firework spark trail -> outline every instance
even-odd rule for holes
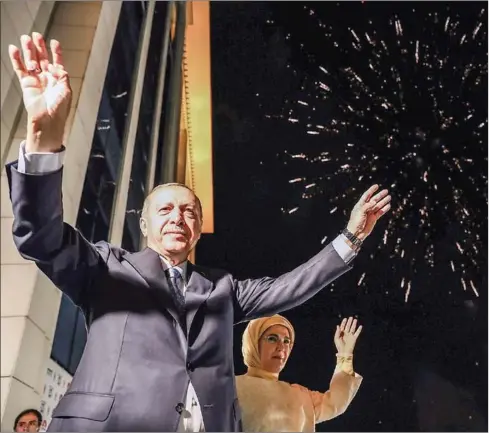
[[[435,267],[436,247],[447,236],[446,227],[453,227],[451,258],[444,264],[454,273],[461,273],[461,287],[466,291],[468,278],[474,294],[478,293],[469,275],[480,270],[482,242],[478,234],[481,230],[482,212],[487,204],[485,168],[486,163],[487,111],[481,108],[481,95],[486,94],[487,66],[487,14],[483,8],[469,28],[447,10],[420,15],[413,14],[423,26],[405,26],[401,14],[383,20],[369,21],[364,29],[342,28],[321,21],[318,13],[308,9],[310,24],[323,32],[325,49],[329,63],[317,64],[317,75],[304,75],[299,91],[287,100],[281,113],[266,117],[283,120],[301,129],[313,140],[318,140],[312,151],[298,150],[285,153],[285,160],[301,160],[310,167],[289,182],[297,193],[285,211],[291,214],[301,210],[301,198],[321,197],[326,191],[331,213],[342,213],[347,218],[350,208],[345,203],[357,198],[359,189],[379,180],[399,195],[379,249],[390,247],[399,260],[409,261],[411,270],[420,265]],[[332,193],[328,184],[333,177],[347,178],[349,184],[358,186],[342,194]],[[405,299],[407,303],[411,287],[412,275],[405,275],[407,281]],[[398,235],[409,227],[416,228],[414,236]],[[364,284],[369,276],[364,274],[358,284]],[[294,40],[294,36],[287,35],[288,40]]]

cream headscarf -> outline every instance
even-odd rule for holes
[[[261,364],[259,350],[259,342],[266,330],[275,325],[281,325],[288,329],[293,344],[295,340],[295,332],[291,323],[284,317],[280,315],[274,315],[274,316],[257,319],[250,321],[243,334],[242,341],[242,351],[244,363],[248,368],[248,374],[254,376],[265,378],[278,380],[278,373],[272,373],[261,369]]]

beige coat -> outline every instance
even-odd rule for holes
[[[315,432],[315,424],[329,420],[344,413],[355,396],[362,381],[362,377],[355,373],[353,375],[343,372],[341,367],[336,369],[331,381],[329,391],[323,393],[309,390],[301,385],[291,384],[271,378],[263,378],[249,375],[249,373],[236,377],[237,390],[242,414],[243,430],[249,432]]]

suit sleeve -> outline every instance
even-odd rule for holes
[[[235,322],[247,321],[259,317],[272,315],[295,307],[303,303],[315,295],[322,289],[351,268],[340,256],[333,246],[329,244],[315,256],[305,263],[292,271],[277,278],[266,277],[260,279],[234,280],[233,285],[235,292]]]
[[[46,174],[28,174],[19,172],[17,168],[17,161],[6,166],[10,195],[14,214],[13,233],[14,242],[21,256],[28,260],[34,261],[41,271],[78,306],[85,308],[90,304],[90,289],[93,279],[106,269],[106,262],[109,252],[108,244],[104,243],[94,245],[89,242],[74,228],[63,222],[62,189],[62,168]]]
[[[313,406],[315,417],[315,424],[327,421],[343,414],[348,408],[355,396],[364,378],[356,373],[349,374],[344,371],[336,369],[330,383],[330,389],[323,393],[316,391],[312,391],[300,385],[294,384],[290,386],[299,388],[304,392],[308,393],[311,402]]]

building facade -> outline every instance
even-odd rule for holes
[[[201,199],[204,210],[204,233],[213,233],[213,206],[209,2],[126,1],[122,2],[32,1],[26,2],[1,2],[1,164],[17,159],[19,144],[25,138],[26,117],[23,109],[19,85],[10,65],[7,45],[18,44],[21,34],[36,31],[62,42],[66,68],[72,78],[73,102],[64,140],[67,149],[64,166],[63,190],[65,222],[77,227],[89,241],[107,240],[133,252],[145,246],[139,230],[139,217],[144,197],[157,184],[175,180],[191,187]],[[86,340],[86,330],[84,316],[33,264],[22,259],[16,250],[10,234],[13,220],[5,170],[3,168],[1,180],[1,430],[12,430],[15,416],[26,408],[39,408],[48,422],[55,406],[68,387],[82,355]]]

